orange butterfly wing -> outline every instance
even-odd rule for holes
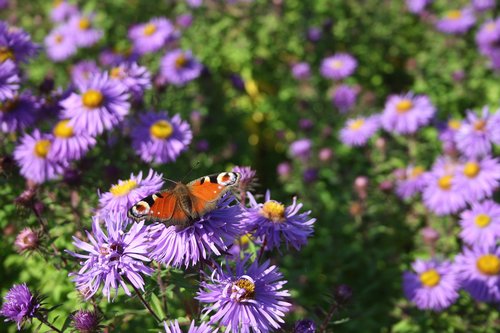
[[[150,207],[149,218],[151,220],[163,222],[168,222],[168,224],[184,224],[188,217],[181,208],[179,201],[174,192],[170,191],[165,191],[155,195],[155,199],[154,204]]]

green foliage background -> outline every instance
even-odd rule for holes
[[[428,257],[431,250],[422,243],[419,230],[428,223],[443,233],[436,250],[441,256],[451,257],[459,251],[456,219],[452,217],[438,218],[426,212],[419,200],[405,202],[377,188],[394,169],[413,161],[428,167],[441,150],[436,130],[428,127],[412,138],[379,135],[388,141],[384,151],[371,144],[365,148],[351,149],[341,145],[337,135],[345,120],[331,104],[332,83],[319,75],[319,65],[324,57],[342,51],[351,53],[358,59],[359,67],[347,83],[360,85],[361,91],[354,113],[365,115],[381,111],[388,95],[410,91],[427,94],[438,109],[440,119],[464,115],[465,109],[480,109],[484,104],[497,108],[500,94],[498,79],[475,48],[474,31],[462,36],[443,35],[434,29],[431,15],[423,19],[407,13],[403,1],[367,0],[296,0],[276,1],[257,0],[248,4],[228,5],[221,1],[207,1],[204,7],[193,10],[194,24],[182,33],[181,46],[192,51],[208,69],[208,74],[185,87],[168,86],[165,90],[148,93],[145,99],[148,107],[179,113],[187,120],[193,110],[198,110],[204,117],[190,150],[173,163],[153,167],[167,178],[181,179],[198,160],[200,164],[191,175],[199,176],[247,164],[257,170],[260,186],[256,192],[261,193],[270,188],[274,197],[288,204],[294,194],[317,219],[314,236],[302,251],[285,251],[272,256],[286,277],[295,307],[287,319],[286,331],[290,331],[294,321],[306,317],[321,323],[330,305],[332,292],[339,284],[348,284],[354,290],[351,302],[334,316],[330,332],[495,332],[500,325],[498,311],[494,306],[477,303],[463,292],[457,304],[442,313],[419,311],[403,298],[401,287],[402,273],[416,257]],[[55,181],[41,186],[37,197],[44,205],[43,217],[48,221],[52,238],[44,240],[61,252],[73,248],[70,237],[90,227],[90,217],[97,204],[97,190],[107,191],[112,184],[149,167],[133,153],[127,133],[113,132],[99,139],[99,145],[74,167],[81,171],[82,181],[78,187]],[[62,326],[70,312],[89,306],[80,301],[67,274],[77,269],[78,263],[63,253],[66,263],[52,255],[36,254],[28,257],[17,254],[13,246],[16,233],[26,226],[37,227],[35,217],[12,202],[24,190],[24,181],[15,167],[3,171],[0,180],[0,226],[3,232],[0,248],[0,276],[2,296],[15,283],[25,282],[47,296],[46,303],[50,305],[62,304],[50,314],[57,327]],[[173,17],[191,11],[183,1],[91,0],[79,3],[83,9],[97,12],[97,25],[105,30],[105,37],[95,48],[81,51],[70,61],[55,65],[42,54],[24,68],[30,88],[36,91],[45,77],[54,77],[57,86],[67,87],[71,65],[80,59],[95,59],[104,46],[124,51],[130,47],[126,37],[129,26],[156,16]],[[120,294],[112,304],[103,299],[99,304],[111,332],[159,331],[137,299]],[[44,1],[11,1],[11,8],[1,13],[2,18],[28,31],[40,44],[52,27],[48,15],[52,3]],[[162,276],[170,281],[167,296],[171,318],[186,318],[192,306],[192,292],[197,288],[188,272],[163,269]],[[278,163],[288,159],[287,150],[290,142],[304,136],[314,141],[314,157],[322,147],[334,149],[334,159],[324,163],[315,156],[307,165],[293,160],[293,176],[280,179],[275,171]],[[370,178],[369,194],[361,213],[354,217],[349,210],[357,199],[352,182],[360,174]],[[313,69],[312,79],[304,83],[293,79],[290,71],[291,63],[307,61]],[[431,11],[437,15],[468,2],[435,0]],[[307,29],[313,26],[324,29],[320,41],[314,44],[306,39]],[[152,54],[141,60],[152,72],[156,72],[161,54]],[[306,168],[318,169],[318,181],[305,184],[302,174]],[[231,74],[239,74],[246,82],[246,90],[234,89],[230,79]],[[311,131],[300,131],[298,124],[300,118],[312,119],[314,125]],[[12,152],[16,137],[8,137],[1,149],[4,156]],[[148,280],[148,299],[155,298],[159,293],[153,277]],[[209,152],[198,152],[193,148],[201,139],[209,142]],[[0,331],[15,332],[15,325],[1,324]],[[463,70],[464,80],[454,80],[453,73]],[[51,124],[42,124],[43,130],[50,130]],[[36,325],[28,325],[26,331],[35,330]],[[49,254],[54,250],[46,243]]]

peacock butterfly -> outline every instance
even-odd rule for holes
[[[128,216],[136,221],[144,219],[152,222],[161,222],[167,225],[176,225],[182,227],[186,227],[192,224],[194,220],[215,209],[220,198],[234,186],[238,184],[241,174],[234,172],[225,172],[199,178],[187,184],[176,182],[173,188],[156,193],[144,198],[129,209]]]

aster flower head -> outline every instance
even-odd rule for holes
[[[291,304],[285,300],[291,295],[284,287],[286,282],[276,266],[271,266],[268,260],[261,265],[256,261],[247,266],[248,258],[243,259],[236,261],[236,265],[233,269],[227,264],[225,268],[218,266],[211,274],[207,274],[207,280],[202,282],[196,298],[202,303],[210,304],[203,309],[204,314],[211,315],[210,323],[225,326],[227,332],[239,332],[243,333],[256,332],[269,332],[279,329],[284,322],[283,318],[290,309]]]
[[[26,226],[17,236],[14,244],[18,253],[31,252],[39,248],[40,242],[40,236],[39,232],[37,232]]]
[[[328,79],[339,80],[347,77],[353,74],[357,66],[357,61],[352,55],[345,53],[338,53],[333,56],[325,58],[321,63],[320,72],[322,76]]]
[[[105,217],[104,224],[107,232],[102,231],[100,218],[93,217],[92,232],[86,232],[89,241],[85,242],[75,237],[73,245],[87,253],[81,254],[66,250],[73,256],[80,259],[82,267],[78,272],[70,273],[77,288],[88,299],[96,293],[102,284],[102,293],[110,300],[112,289],[114,289],[116,295],[120,286],[128,296],[132,295],[126,283],[130,283],[137,289],[144,290],[144,281],[142,275],[151,275],[154,271],[144,263],[151,261],[148,257],[149,251],[149,241],[144,223],[133,223],[130,229],[126,233],[123,228],[123,222],[118,216],[110,215]]]
[[[21,94],[17,95],[10,99],[6,100],[0,104],[0,131],[5,132],[11,132],[20,131],[31,125],[35,122],[37,111],[39,106],[34,96],[28,91],[26,91]]]
[[[309,78],[311,74],[310,66],[308,63],[304,62],[300,62],[292,65],[292,74],[295,79],[300,80],[305,80]]]
[[[160,72],[163,77],[170,83],[177,86],[182,86],[191,81],[197,78],[201,75],[204,66],[192,55],[191,51],[185,51],[177,48],[176,50],[170,51],[162,58]]]
[[[100,72],[99,68],[94,60],[85,60],[79,62],[75,64],[71,67],[71,78],[72,82],[76,85],[88,81],[91,77]]]
[[[133,96],[140,97],[142,96],[145,90],[151,88],[151,75],[147,68],[143,66],[141,66],[134,62],[125,62],[113,67],[110,71],[109,74],[111,80],[119,83],[125,86],[126,90],[130,92]]]
[[[406,5],[409,11],[410,12],[414,14],[418,14],[422,13],[425,9],[432,1],[433,0],[406,0]]]
[[[462,34],[468,31],[474,25],[476,20],[473,11],[469,8],[464,8],[459,10],[460,9],[451,10],[445,13],[443,17],[436,23],[436,27],[439,31],[450,34]]]
[[[177,33],[175,28],[169,20],[163,17],[158,17],[150,20],[149,22],[133,26],[129,31],[128,35],[132,42],[134,51],[141,55],[158,51],[168,42],[177,38]]]
[[[466,199],[471,202],[478,201],[488,197],[491,197],[494,191],[499,187],[500,181],[500,162],[498,159],[487,156],[481,159],[472,159],[466,160],[464,164],[459,169],[456,176],[457,187],[459,187],[463,193],[466,193]]]
[[[180,154],[187,149],[192,140],[192,132],[188,123],[182,120],[179,114],[177,114],[170,118],[166,112],[161,113],[148,113],[141,115],[139,121],[131,133],[132,139],[132,144],[135,150],[143,160],[149,163],[166,163],[175,161]]]
[[[198,326],[196,326],[194,321],[192,321],[189,328],[187,333],[214,333],[218,332],[218,328],[213,328],[206,323],[207,322],[203,322]],[[181,329],[177,320],[174,321],[164,322],[163,322],[165,330],[165,333],[184,333]]]
[[[42,304],[42,297],[31,292],[25,283],[22,284],[14,285],[7,293],[4,299],[4,303],[0,311],[0,315],[6,317],[6,321],[12,321],[17,323],[18,330],[20,330],[23,324],[28,321],[37,316],[43,309],[41,308]]]
[[[97,43],[101,39],[103,35],[103,31],[94,27],[94,14],[87,14],[77,13],[69,19],[67,28],[71,31],[73,38],[75,42],[78,47],[90,47]]]
[[[17,163],[21,167],[20,173],[26,178],[34,182],[39,184],[49,180],[54,179],[61,175],[67,165],[67,161],[60,161],[52,159],[50,154],[53,138],[51,134],[42,134],[40,131],[36,130],[31,134],[26,134],[21,138],[20,143],[14,150],[14,157]]]
[[[453,119],[449,119],[444,128],[439,128],[439,139],[442,143],[442,148],[445,154],[453,156],[457,154],[457,151],[455,139],[456,132],[461,128],[462,124],[460,120],[455,119],[451,118]]]
[[[360,117],[352,119],[347,120],[345,127],[340,131],[340,139],[345,145],[352,146],[361,146],[365,145],[370,138],[377,132],[380,127],[380,115],[373,115],[368,117]]]
[[[265,239],[265,250],[279,249],[282,242],[284,242],[286,247],[293,246],[297,251],[307,243],[307,238],[311,236],[313,232],[313,225],[317,219],[309,217],[311,211],[299,213],[303,205],[297,202],[295,196],[291,205],[287,207],[283,204],[277,201],[271,199],[271,194],[269,190],[265,193],[264,203],[257,203],[254,197],[251,193],[247,193],[250,201],[250,207],[244,210],[241,223],[242,227],[246,233],[250,233],[256,238],[263,240]]]
[[[381,116],[381,122],[384,129],[389,132],[393,132],[399,134],[413,134],[421,127],[428,124],[436,112],[436,109],[430,100],[428,96],[422,95],[415,95],[411,93],[406,94],[389,96],[386,102],[385,107]]]
[[[72,56],[77,53],[77,46],[73,37],[73,32],[65,26],[59,26],[54,29],[46,36],[45,41],[45,48],[48,56],[52,61],[58,62],[66,60]]]
[[[475,11],[481,12],[482,11],[486,11],[494,8],[496,4],[496,1],[494,0],[472,0],[472,5]]]
[[[426,183],[423,190],[423,197],[424,205],[431,211],[440,216],[456,213],[465,207],[466,203],[466,198],[457,183],[456,176],[458,165],[442,157],[436,161],[431,171],[426,174]]]
[[[239,205],[234,205],[235,198],[231,194],[227,194],[220,199],[215,210],[209,212],[193,222],[192,224],[183,229],[173,226],[167,226],[162,223],[153,224],[150,228],[150,236],[152,240],[152,248],[150,252],[151,258],[168,266],[179,267],[183,266],[187,267],[196,265],[199,262],[208,258],[212,253],[219,256],[222,252],[227,250],[237,236],[241,234],[239,223],[241,210]]]
[[[81,159],[96,143],[95,138],[86,133],[75,134],[72,126],[69,125],[69,119],[62,119],[53,127],[53,139],[50,151],[50,157],[55,160],[66,160],[68,161]]]
[[[455,138],[458,150],[467,157],[471,158],[483,156],[489,154],[492,148],[492,143],[500,144],[500,113],[498,112],[491,114],[488,107],[484,107],[480,116],[473,112],[469,111],[466,119],[460,128],[456,133]]]
[[[70,119],[68,125],[73,127],[75,133],[87,133],[88,135],[95,136],[118,125],[128,113],[130,108],[130,103],[127,101],[128,95],[123,85],[118,85],[110,79],[106,73],[94,75],[87,81],[77,83],[79,93],[73,93],[68,97],[59,103],[63,107],[62,116],[65,119]]]
[[[433,260],[425,261],[418,259],[412,265],[413,272],[405,272],[403,276],[403,289],[406,296],[410,301],[414,302],[419,309],[426,310],[440,311],[449,307],[456,301],[459,295],[458,291],[460,287],[459,276],[451,269],[451,265],[448,261],[440,262]]]
[[[77,6],[66,1],[62,0],[55,0],[50,12],[50,16],[53,22],[63,22],[67,20],[72,16],[78,14],[78,10]]]
[[[192,8],[197,8],[201,6],[203,4],[203,0],[186,0],[186,3]]]
[[[17,63],[21,62],[25,62],[36,55],[39,49],[39,46],[33,43],[29,34],[17,27],[9,26],[5,21],[0,21],[0,63],[8,59],[9,59]]]
[[[478,202],[472,204],[471,208],[461,213],[460,218],[460,224],[461,228],[460,237],[468,244],[474,246],[495,246],[499,238],[500,240],[500,205],[499,205],[493,201],[488,200],[480,203]]]
[[[496,302],[500,301],[500,247],[496,246],[491,247],[481,246],[477,246],[470,249],[464,246],[463,252],[455,257],[454,270],[461,278],[463,287],[472,297],[478,301],[489,302]]]
[[[310,139],[304,138],[303,139],[299,139],[295,141],[290,144],[289,152],[292,157],[296,157],[305,160],[309,159],[309,158],[311,154],[312,145],[312,141]]]
[[[338,108],[341,113],[345,113],[351,109],[356,102],[357,94],[358,94],[357,89],[347,85],[343,84],[338,86],[335,90],[333,94],[332,103]]]
[[[475,37],[476,41],[481,53],[484,55],[490,55],[498,48],[500,41],[500,19],[496,18],[498,19],[492,20],[488,20],[484,23],[481,26]]]
[[[20,85],[20,78],[18,74],[18,69],[14,62],[8,59],[1,63],[0,64],[0,101],[4,101],[14,99],[19,89]]]
[[[79,310],[72,314],[71,317],[72,321],[72,325],[76,332],[83,333],[98,333],[102,331],[102,327],[100,323],[103,318],[102,314],[96,311],[83,310]]]
[[[403,199],[407,199],[422,191],[425,186],[426,182],[426,174],[425,169],[421,166],[415,166],[411,165],[404,169],[402,173],[402,177],[397,180],[396,187],[396,194]]]
[[[235,172],[240,174],[240,179],[238,185],[238,192],[239,190],[241,196],[245,196],[247,190],[251,190],[254,186],[257,181],[256,173],[257,173],[255,169],[254,171],[251,167],[245,166],[237,166],[233,167],[232,172]]]
[[[152,194],[160,191],[164,185],[162,175],[155,172],[154,170],[150,169],[147,176],[144,178],[141,170],[137,175],[131,174],[129,179],[125,180],[119,180],[117,184],[112,185],[109,191],[101,194],[99,194],[99,204],[101,212],[105,212],[119,216],[124,221],[126,221],[128,210],[140,200]]]

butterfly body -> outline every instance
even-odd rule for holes
[[[220,198],[234,186],[238,184],[240,177],[240,173],[228,172],[221,173],[202,177],[187,184],[177,182],[173,188],[160,192],[156,193],[144,198],[133,206],[128,210],[128,216],[135,220],[140,220],[144,219],[151,222],[160,222],[170,225],[177,225],[182,227],[186,227],[193,224],[194,220],[215,209]]]

